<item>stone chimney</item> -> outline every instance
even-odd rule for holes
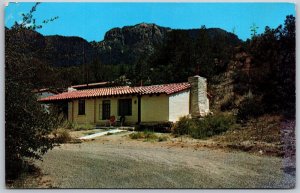
[[[207,83],[206,78],[201,77],[197,75],[198,76],[189,77],[188,80],[191,86],[190,95],[190,113],[192,117],[193,118],[197,118],[205,116],[209,113],[209,101],[207,97]]]

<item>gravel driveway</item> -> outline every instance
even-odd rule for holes
[[[113,135],[111,136],[104,136],[98,139],[78,144],[65,144],[50,151],[44,157],[44,162],[36,162],[41,168],[46,177],[51,180],[52,187],[63,188],[283,188],[281,187],[290,188],[294,186],[294,176],[284,173],[282,167],[283,160],[277,157],[259,156],[241,152],[227,152],[220,150],[214,150],[206,148],[195,149],[184,147],[174,147],[170,146],[169,142],[154,143],[131,140],[123,136]]]

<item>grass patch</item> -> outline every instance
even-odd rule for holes
[[[53,134],[55,142],[60,143],[66,143],[71,141],[72,139],[72,138],[68,130],[63,128],[59,128],[59,129],[54,130],[52,134]]]
[[[66,121],[63,122],[60,127],[68,130],[77,131],[86,130],[90,130],[94,129],[94,126],[93,125],[89,123],[79,124],[75,122],[75,123],[70,122],[66,120]]]
[[[128,136],[132,139],[140,139],[144,138],[144,136],[142,132],[134,132],[136,133],[132,133]]]
[[[148,140],[155,140],[159,137],[153,132],[147,131],[142,132],[144,133],[144,138]]]
[[[246,123],[238,125],[239,127],[236,128],[228,131],[222,135],[218,136],[215,137],[217,141],[233,143],[241,143],[245,141],[256,141],[270,143],[280,143],[281,141],[281,122],[283,118],[281,116],[277,115],[266,115],[259,117],[254,119],[254,118],[247,121]]]
[[[90,130],[94,129],[94,126],[93,125],[89,123],[79,124],[75,123],[71,123],[71,130],[77,131],[84,130]]]
[[[166,136],[159,136],[158,138],[158,142],[161,142],[169,140],[168,139],[168,137]]]
[[[144,139],[144,141],[159,141],[157,142],[167,141],[168,139],[168,137],[166,136],[161,136],[160,134],[160,136],[154,133],[155,132],[148,131],[144,131],[142,132],[138,132],[132,133],[128,136],[132,139]]]

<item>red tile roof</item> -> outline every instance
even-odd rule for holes
[[[100,97],[107,96],[114,96],[123,95],[138,94],[142,95],[153,94],[167,94],[167,95],[179,92],[187,89],[190,88],[190,84],[186,82],[184,83],[178,83],[159,85],[144,86],[134,87],[125,86],[117,87],[113,87],[99,88],[93,89],[79,90],[61,93],[56,95],[50,96],[45,98],[39,99],[39,101],[44,102],[56,101],[63,100],[73,99],[86,98]]]

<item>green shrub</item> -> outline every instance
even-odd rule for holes
[[[235,72],[233,74],[233,79],[235,84],[234,85],[234,92],[240,95],[242,95],[248,91],[249,87],[247,83],[249,82],[249,75],[245,72],[241,70],[235,70]]]
[[[72,123],[70,127],[72,131],[73,130],[77,131],[84,130],[91,130],[95,127],[91,124],[89,123],[80,124],[76,123]]]
[[[32,91],[42,88],[50,83],[55,87],[59,85],[52,79],[41,74],[45,73],[56,72],[52,70],[53,68],[45,64],[38,57],[38,52],[34,52],[41,49],[38,47],[41,46],[37,41],[30,41],[25,34],[29,31],[33,33],[38,26],[35,24],[28,26],[22,25],[26,23],[31,23],[35,21],[34,12],[38,3],[32,6],[31,11],[23,14],[22,19],[23,23],[21,24],[15,23],[11,30],[7,30],[5,36],[5,105],[1,105],[6,111],[2,114],[3,122],[5,117],[5,140],[2,140],[5,145],[5,154],[3,153],[5,161],[5,174],[6,182],[13,180],[20,176],[24,167],[30,159],[41,159],[43,155],[54,146],[54,141],[49,136],[53,129],[57,127],[59,121],[57,112],[53,112],[51,107],[47,110],[42,107],[41,103],[37,101],[37,94]],[[4,123],[1,129],[4,135]],[[17,36],[22,41],[16,41]],[[4,150],[4,145],[1,146]],[[4,161],[2,156],[3,163]]]
[[[63,121],[61,125],[59,127],[66,129],[71,130],[73,129],[73,125],[70,121],[66,120],[64,121]]]
[[[193,127],[194,127],[195,122],[191,119],[186,116],[184,116],[180,118],[179,121],[174,124],[171,130],[173,134],[178,135],[182,135],[189,134],[190,129]]]
[[[132,133],[128,136],[132,139],[139,139],[144,138],[143,133],[141,132],[134,132],[136,133]]]
[[[138,125],[138,126],[135,127],[135,131],[149,131],[163,133],[170,133],[170,130],[173,124],[172,122],[160,122],[158,123],[149,125],[147,124],[143,124],[143,123]]]
[[[191,137],[199,139],[214,136],[212,135],[217,135],[228,130],[230,128],[235,124],[235,119],[234,117],[230,115],[221,114],[218,114],[214,115],[210,115],[198,120],[199,119],[191,119],[186,117],[182,117],[174,126],[172,130],[173,133],[177,135],[184,135],[186,134],[191,136]]]
[[[190,135],[194,138],[199,138],[197,139],[203,138],[210,137],[214,135],[217,135],[226,131],[232,127],[235,123],[235,118],[232,116],[230,115],[219,114],[215,115],[211,115],[206,117],[201,120],[195,120],[196,123],[194,127],[191,128]]]
[[[157,136],[154,132],[148,131],[144,131],[142,132],[138,132],[132,133],[128,136],[132,139],[144,139],[146,141],[166,141],[168,138],[165,136]]]
[[[159,136],[158,138],[158,142],[167,141],[168,139],[168,137],[166,136]]]
[[[158,137],[154,132],[148,131],[144,131],[143,134],[144,134],[144,138],[149,140],[153,140],[158,138]]]
[[[222,103],[220,107],[221,111],[227,111],[232,109],[235,108],[236,104],[235,106],[234,99],[233,98],[229,98],[223,103]]]
[[[72,140],[72,137],[70,135],[68,130],[60,128],[61,129],[57,129],[53,131],[54,138],[55,142],[60,143],[66,143]]]
[[[253,98],[247,98],[240,104],[237,116],[238,120],[247,120],[251,118],[255,118],[263,114],[264,112],[264,108],[260,101],[257,100]]]

